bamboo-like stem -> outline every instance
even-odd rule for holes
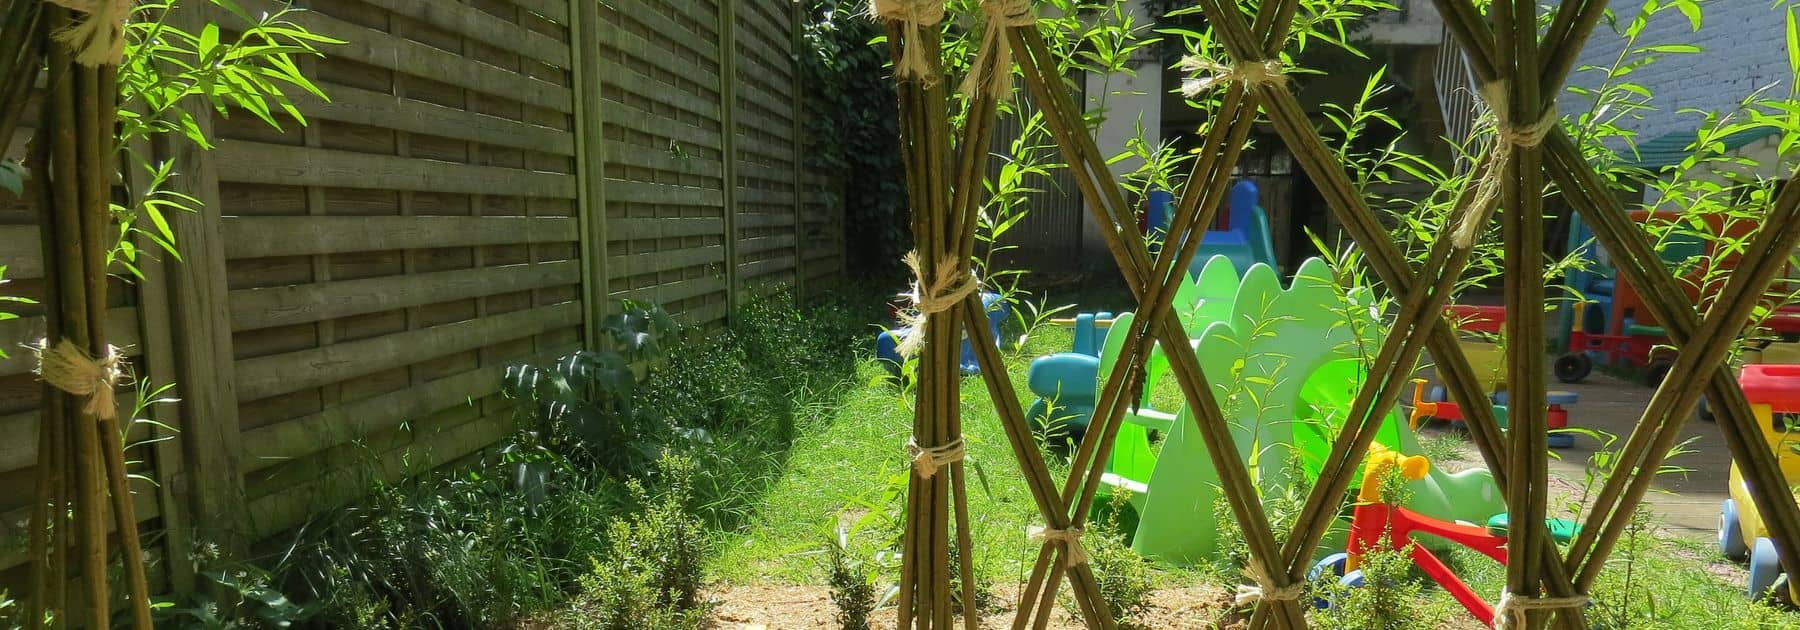
[[[1305,112],[1289,90],[1281,86],[1264,86],[1265,107],[1270,107],[1270,119],[1306,171],[1313,177],[1326,201],[1346,230],[1364,249],[1371,268],[1395,293],[1408,294],[1414,285],[1413,273],[1387,236],[1386,231],[1359,198],[1306,117]],[[1472,437],[1499,483],[1507,479],[1505,465],[1507,449],[1492,412],[1457,341],[1454,329],[1439,317],[1422,334],[1429,334],[1429,345],[1453,398],[1463,404]],[[1233,55],[1246,55],[1252,50],[1245,40],[1232,34],[1248,30],[1238,14],[1213,8],[1208,14],[1222,36],[1221,40]],[[1553,596],[1573,592],[1566,574],[1560,567],[1549,567],[1546,574]],[[1270,622],[1266,609],[1259,607],[1252,617],[1252,627],[1262,627]],[[1577,610],[1558,617],[1567,625],[1582,627],[1581,611]],[[1307,566],[1300,559],[1290,565],[1290,576],[1303,576]],[[1471,63],[1479,67],[1489,59],[1478,50],[1471,54]],[[1555,548],[1542,544],[1538,553],[1557,558]],[[1467,6],[1446,9],[1446,16]]]
[[[1231,434],[1197,360],[1190,352],[1171,352],[1171,370],[1194,414],[1196,425],[1219,470],[1221,481],[1227,496],[1250,498],[1231,502],[1235,517],[1242,525],[1252,557],[1267,562],[1276,557],[1275,546],[1264,515],[1255,506],[1255,491],[1244,463],[1239,459]],[[1046,47],[1036,32],[1015,29],[1009,34],[1016,50],[1026,51],[1018,56],[1029,88],[1041,104],[1056,99],[1060,111],[1074,110],[1056,78],[1032,61],[1050,58]],[[1110,225],[1128,224],[1128,211],[1110,175],[1104,168],[1089,172],[1091,178],[1077,178],[1077,182],[1097,220]],[[1151,265],[1142,242],[1127,242],[1115,231],[1101,230],[1108,247],[1124,269],[1127,283],[1141,299],[1150,290],[1145,285]],[[1077,118],[1070,120],[1054,115],[1045,118],[1063,154],[1071,158],[1099,154]],[[1174,314],[1165,312],[1152,326],[1158,341],[1170,347],[1183,347],[1187,338]],[[1299,607],[1289,600],[1276,608],[1289,627],[1304,626]]]
[[[65,543],[67,494],[62,457],[65,452],[66,410],[63,396],[50,385],[41,386],[45,403],[39,434],[39,460],[36,469],[36,491],[31,522],[31,582],[33,588],[28,617],[32,630],[42,629],[46,616],[59,623],[66,621],[66,581],[62,572]],[[55,252],[60,243],[50,214],[55,202],[53,193],[44,177],[31,177],[26,183],[42,218],[40,232],[42,252]],[[33,172],[48,172],[51,121],[47,121],[35,133],[27,163]],[[56,282],[45,282],[45,304],[59,305],[61,298]],[[46,317],[46,338],[60,338],[62,327],[60,318]]]
[[[1617,510],[1594,510],[1589,516],[1587,526],[1599,531],[1590,536],[1584,527],[1583,536],[1570,549],[1570,561],[1582,561],[1576,576],[1577,586],[1590,587],[1630,519],[1631,509],[1643,499],[1675,440],[1680,436],[1680,429],[1710,379],[1694,378],[1670,378],[1661,383],[1620,455],[1623,465],[1607,481],[1607,487],[1625,484],[1628,477],[1630,486],[1612,493],[1620,496]],[[1721,370],[1725,357],[1752,310],[1757,306],[1770,282],[1787,267],[1785,255],[1745,255],[1745,264],[1733,271],[1696,332],[1683,347],[1670,373],[1697,377]],[[1789,252],[1800,242],[1800,187],[1785,184],[1774,208],[1767,216],[1747,252]]]

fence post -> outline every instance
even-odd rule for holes
[[[804,154],[804,133],[803,117],[805,112],[801,57],[803,40],[801,35],[802,19],[805,3],[793,2],[789,4],[791,41],[790,68],[791,78],[793,169],[794,247],[793,296],[797,303],[804,295],[805,269],[806,196],[811,194],[811,186],[807,184],[803,162]]]
[[[721,0],[718,33],[720,92],[721,155],[722,167],[721,173],[723,232],[723,259],[727,310],[726,321],[730,322],[741,293],[738,279],[737,232],[737,168],[735,111],[736,107],[736,48],[735,43],[737,0]]]
[[[218,174],[213,156],[180,134],[160,134],[155,141],[160,154],[172,160],[183,175],[170,181],[170,188],[200,201],[197,213],[174,212],[167,217],[182,255],[181,263],[167,265],[173,366],[183,427],[180,440],[186,470],[175,478],[176,493],[187,492],[191,513],[205,518],[190,519],[198,542],[218,545],[223,559],[245,559],[251,542],[241,460],[242,454],[226,264]],[[206,137],[216,137],[212,130],[213,107],[205,99],[192,97],[180,104]],[[168,14],[169,22],[191,32],[200,32],[207,21],[199,8],[184,8]]]
[[[607,270],[608,232],[604,175],[605,153],[600,45],[600,19],[596,0],[572,0],[570,15],[573,90],[575,95],[576,163],[581,266],[584,332],[584,345],[590,349],[598,349],[601,319],[607,310],[610,291],[610,277]]]
[[[151,448],[153,465],[150,471],[157,485],[154,489],[164,533],[161,541],[170,590],[177,595],[194,592],[196,571],[191,527],[194,520],[190,498],[178,487],[185,468],[182,450],[184,425],[177,405],[158,404],[143,411],[160,426],[152,426],[151,435],[158,440]],[[162,386],[178,385],[175,358],[174,324],[170,303],[169,266],[181,264],[167,259],[163,254],[140,257],[137,265],[142,275],[138,288],[138,324],[141,349],[137,378],[150,392]],[[126,168],[126,180],[135,197],[143,194],[148,184],[146,175],[141,169]],[[143,155],[153,155],[149,140],[135,142],[131,149]],[[137,244],[140,250],[156,252],[159,246],[141,237]]]

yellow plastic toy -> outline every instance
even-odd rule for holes
[[[1769,446],[1775,453],[1784,477],[1790,487],[1800,482],[1800,433],[1789,428],[1800,418],[1800,364],[1752,364],[1743,366],[1739,377],[1740,385]],[[1731,497],[1723,502],[1718,533],[1719,548],[1724,555],[1735,560],[1749,559],[1747,594],[1751,599],[1761,599],[1767,595],[1782,573],[1778,556],[1758,511],[1749,494],[1749,488],[1735,460],[1729,468],[1728,490]],[[1800,591],[1791,580],[1787,595],[1791,601],[1800,601]]]

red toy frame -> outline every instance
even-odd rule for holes
[[[1447,522],[1379,502],[1368,502],[1356,506],[1353,511],[1349,534],[1347,571],[1354,570],[1360,556],[1367,551],[1378,547],[1383,533],[1388,535],[1390,546],[1396,551],[1409,551],[1413,562],[1465,607],[1471,614],[1484,624],[1493,626],[1494,608],[1478,595],[1439,559],[1423,546],[1412,541],[1411,533],[1420,532],[1434,535],[1467,547],[1504,564],[1508,561],[1507,537],[1491,534],[1484,527]]]

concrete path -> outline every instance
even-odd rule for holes
[[[1686,468],[1687,472],[1669,472],[1658,477],[1645,500],[1666,532],[1679,535],[1709,538],[1715,535],[1720,505],[1727,496],[1726,486],[1730,456],[1714,423],[1691,419],[1683,428],[1683,439],[1693,439],[1685,448],[1690,451],[1670,459],[1668,465]],[[1552,512],[1568,513],[1556,497],[1578,497],[1586,484],[1586,472],[1594,452],[1602,450],[1616,450],[1621,447],[1638,421],[1654,390],[1635,381],[1623,380],[1596,372],[1581,384],[1551,383],[1551,389],[1572,391],[1580,395],[1580,402],[1570,408],[1570,426],[1583,427],[1616,436],[1616,442],[1609,447],[1585,436],[1578,436],[1574,448],[1552,450],[1561,458],[1551,460],[1550,467],[1556,492],[1551,507]],[[1481,460],[1471,444],[1468,457],[1473,463]],[[1599,492],[1601,480],[1595,480],[1591,492]]]

